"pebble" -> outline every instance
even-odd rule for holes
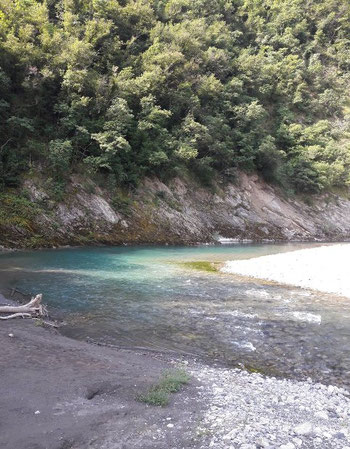
[[[328,413],[325,411],[319,411],[315,413],[315,416],[322,419],[328,420],[329,418]]]
[[[280,448],[281,449],[295,449],[295,445],[293,443],[289,442],[289,443],[281,445]]]
[[[296,434],[301,435],[307,435],[311,433],[312,431],[312,424],[308,422],[306,422],[296,426],[294,430]]]
[[[206,411],[200,426],[206,430],[201,443],[200,449],[311,449],[350,449],[350,426],[348,415],[350,408],[349,392],[336,387],[330,388],[324,385],[300,381],[264,377],[260,374],[250,373],[237,369],[229,369],[204,366],[199,363],[193,366],[190,363],[189,368],[203,387],[198,392],[200,399],[206,406]],[[347,420],[340,416],[346,411]]]

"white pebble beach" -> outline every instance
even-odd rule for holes
[[[229,261],[225,263],[221,270],[227,273],[232,273],[276,282],[343,296],[350,298],[350,243],[341,243],[305,249],[272,255],[265,256],[244,260],[239,260]]]

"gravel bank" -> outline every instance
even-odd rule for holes
[[[260,257],[247,260],[238,260],[226,262],[222,269],[222,272],[240,274],[240,275],[275,281],[285,284],[318,290],[323,292],[336,294],[350,298],[350,277],[349,272],[350,250],[350,243],[339,244],[323,246],[310,249],[306,249],[273,255]]]
[[[192,372],[204,386],[198,387],[202,400],[209,405],[198,431],[204,439],[200,449],[213,448],[218,449],[257,449],[261,448],[276,449],[350,449],[350,400],[348,391],[332,386],[327,386],[310,382],[298,382],[284,379],[268,378],[256,373],[201,366]]]

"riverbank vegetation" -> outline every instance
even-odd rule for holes
[[[187,169],[208,184],[217,173],[225,179],[234,179],[237,170],[258,171],[268,180],[296,192],[316,192],[349,184],[350,153],[349,148],[350,6],[347,0],[294,0],[287,3],[274,0],[107,0],[0,0],[0,183],[2,188],[18,186],[23,173],[39,170],[45,173],[56,192],[61,192],[70,173],[74,171],[104,174],[112,186],[135,186],[145,176],[156,174],[165,180]]]
[[[190,377],[184,369],[175,369],[177,370],[172,370],[165,373],[163,375],[158,382],[151,387],[146,393],[141,394],[137,396],[137,400],[145,403],[149,405],[161,406],[165,406],[169,404],[170,398],[170,394],[178,392],[185,385],[189,383]]]

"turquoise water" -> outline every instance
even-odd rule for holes
[[[9,288],[14,287],[26,292],[43,293],[45,302],[51,310],[64,316],[66,324],[62,329],[68,336],[126,347],[140,347],[158,350],[167,350],[188,354],[234,366],[242,366],[276,374],[300,377],[310,376],[320,381],[350,385],[350,309],[348,300],[304,290],[243,280],[227,274],[202,272],[184,267],[182,261],[222,261],[276,253],[309,246],[305,244],[283,245],[231,245],[188,247],[113,247],[49,250],[0,254],[0,284]]]

